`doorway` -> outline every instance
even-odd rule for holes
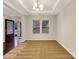
[[[10,50],[14,48],[14,21],[13,20],[5,19],[5,53],[9,52]]]

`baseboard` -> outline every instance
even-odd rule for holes
[[[59,44],[65,48],[75,59],[77,57],[71,52],[70,52],[68,48],[67,48],[62,44],[58,41],[56,40]]]
[[[54,39],[25,39],[28,40],[56,40]]]
[[[22,40],[21,43],[26,41],[27,40]]]

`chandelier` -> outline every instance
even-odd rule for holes
[[[42,11],[43,9],[43,5],[39,3],[39,0],[37,0],[35,4],[34,2],[33,9],[35,11]]]

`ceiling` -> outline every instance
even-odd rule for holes
[[[44,5],[44,9],[43,10],[38,12],[33,10],[33,8],[32,10],[34,3],[38,0],[3,0],[3,15],[6,16],[16,16],[29,15],[34,15],[40,13],[38,14],[51,15],[55,15],[59,13],[64,7],[68,6],[68,4],[73,0],[39,0],[39,3]]]

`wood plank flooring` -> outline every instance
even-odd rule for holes
[[[72,57],[60,44],[54,40],[50,40],[42,41],[44,40],[39,41],[33,40],[35,41],[28,40],[30,41],[26,41],[12,50],[5,55],[4,54],[4,59],[76,59]]]

